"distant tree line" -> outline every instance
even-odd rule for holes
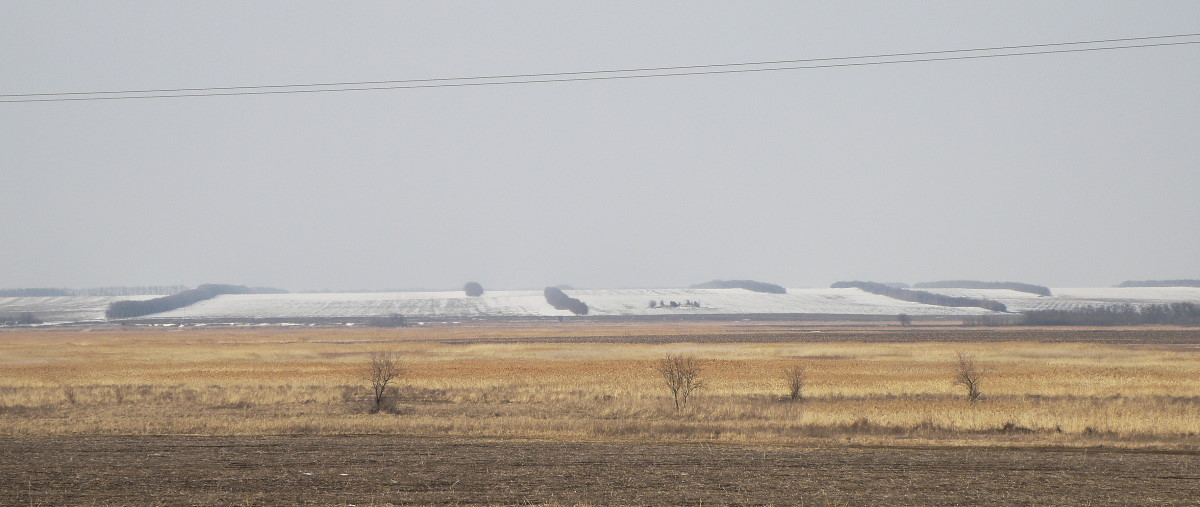
[[[13,289],[0,289],[0,297],[55,297],[70,296],[75,295],[68,289],[46,288],[17,288]]]
[[[106,317],[110,319],[133,318],[177,309],[224,294],[245,294],[260,293],[257,289],[241,286],[214,284],[205,284],[194,289],[181,292],[168,296],[141,301],[117,301],[110,304],[106,312]]]
[[[1055,326],[1110,326],[1133,325],[1172,325],[1191,326],[1200,325],[1200,305],[1189,302],[1137,306],[1126,304],[1122,305],[1092,306],[1069,310],[1042,310],[1025,312],[1022,323],[1028,325]]]
[[[169,295],[188,290],[188,287],[180,285],[167,285],[165,286],[121,286],[78,289],[54,288],[28,288],[0,289],[0,297],[61,297],[84,296],[129,296],[152,295]]]
[[[751,280],[714,280],[709,282],[693,285],[689,288],[694,289],[727,289],[738,288],[762,293],[781,294],[786,294],[786,288],[775,284],[768,283]]]
[[[1118,287],[1200,287],[1200,280],[1190,279],[1180,279],[1178,280],[1156,280],[1134,281],[1125,281],[1118,285]]]
[[[389,328],[402,327],[406,327],[408,323],[405,317],[397,312],[386,316],[374,316],[369,318],[364,321],[364,325],[371,327]]]
[[[0,316],[0,325],[8,326],[17,325],[32,325],[41,324],[44,322],[31,312],[23,312],[16,315],[4,316]]]
[[[989,282],[965,280],[952,280],[948,281],[925,282],[913,284],[913,288],[953,288],[976,289],[1005,289],[1035,294],[1042,296],[1051,296],[1051,290],[1047,287],[1031,284],[1015,282]]]
[[[942,306],[957,307],[978,307],[997,312],[1007,312],[1006,306],[999,302],[991,300],[961,297],[945,296],[923,291],[897,288],[891,287],[885,284],[873,282],[853,281],[841,281],[832,284],[830,288],[857,288],[864,291],[905,301]]]
[[[589,311],[588,306],[580,300],[567,295],[560,289],[556,287],[545,287],[544,294],[546,300],[550,305],[559,310],[568,310],[577,315],[587,315]]]
[[[1025,323],[1024,315],[1018,314],[1005,314],[1003,315],[990,314],[986,315],[973,315],[963,316],[963,325],[970,327],[994,327],[1020,325]]]

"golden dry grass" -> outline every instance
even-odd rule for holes
[[[579,336],[687,336],[738,333],[728,325],[539,325],[449,326],[387,330],[308,328],[0,332],[0,435],[139,434],[253,435],[303,433],[336,434],[374,433],[600,440],[706,439],[771,444],[827,439],[875,442],[1000,442],[1020,444],[1196,446],[1200,432],[1200,347],[1179,345],[1103,345],[1084,343],[859,343],[491,343],[487,340]],[[368,387],[361,374],[371,352],[393,350],[405,358],[409,373],[399,381],[396,413],[366,414]],[[685,410],[676,412],[653,366],[666,353],[691,354],[703,359],[708,385]],[[974,354],[985,368],[982,402],[970,403],[952,381],[958,351]],[[786,403],[785,368],[799,364],[808,370],[804,403]],[[438,344],[439,339],[477,338],[472,343]]]

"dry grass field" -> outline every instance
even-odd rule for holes
[[[903,440],[971,445],[986,442],[1043,444],[1194,447],[1200,439],[1200,347],[1186,343],[1122,344],[1011,342],[806,342],[804,332],[793,332],[794,341],[641,343],[637,336],[670,336],[664,330],[643,326],[595,325],[550,329],[534,326],[450,326],[422,329],[208,329],[5,332],[0,339],[0,435],[175,435],[382,434],[572,439],[695,440],[774,444],[833,438],[878,442]],[[684,409],[676,410],[655,366],[665,354],[688,354],[700,358],[705,385]],[[368,414],[369,387],[363,373],[371,352],[394,351],[407,367],[390,394],[396,406],[381,414]],[[982,400],[969,403],[962,387],[953,384],[958,351],[975,356],[982,370]],[[785,369],[803,366],[808,374],[802,403],[786,402]],[[707,324],[670,328],[684,338],[738,332],[728,325]],[[539,338],[574,334],[625,339],[626,343],[542,343]]]
[[[276,439],[276,461],[292,450],[283,444],[339,446],[341,442],[371,442],[400,447],[482,445],[498,459],[542,445],[568,454],[542,458],[562,461],[596,446],[617,446],[616,455],[645,452],[702,456],[809,449],[863,453],[863,464],[886,458],[920,467],[914,449],[959,463],[994,456],[997,473],[1003,474],[1012,449],[1080,451],[1079,471],[1100,451],[1130,453],[1105,455],[1138,473],[1153,460],[1167,460],[1176,472],[1151,476],[1145,487],[1158,490],[1199,473],[1194,464],[1200,454],[1200,329],[1020,330],[853,328],[716,323],[664,324],[461,324],[385,330],[356,328],[114,328],[0,331],[0,459],[11,463],[0,471],[16,475],[0,496],[0,503],[127,503],[131,497],[47,496],[38,467],[13,463],[69,459],[45,448],[65,440],[108,457],[114,452],[139,461],[149,447],[212,439],[238,449],[262,438]],[[679,411],[655,366],[668,353],[699,358],[704,387]],[[391,351],[404,361],[405,373],[393,383],[388,409],[372,414],[366,368],[372,352]],[[963,388],[954,384],[958,352],[975,357],[980,368],[982,399],[970,403]],[[514,495],[493,497],[493,503],[608,503],[600,496]],[[461,489],[446,496],[388,496],[386,484],[375,486],[381,493],[368,503],[462,502],[472,496]],[[279,497],[221,495],[202,487],[192,492],[217,503],[298,503]],[[957,502],[972,497],[956,486],[901,499],[902,503]],[[807,372],[802,402],[788,401],[785,371],[799,365]],[[720,496],[716,490],[696,498],[725,498],[727,502],[790,503],[785,496]],[[886,498],[839,495],[813,501],[817,503],[849,503]],[[659,497],[611,496],[618,503],[663,503]],[[751,466],[729,481],[748,492]],[[628,467],[630,463],[598,460],[593,466]],[[172,497],[163,497],[164,503],[208,503]],[[578,486],[564,481],[556,486],[577,492]],[[340,503],[336,496],[316,503]]]

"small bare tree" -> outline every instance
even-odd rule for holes
[[[954,384],[962,386],[967,389],[967,394],[969,401],[973,402],[978,400],[981,394],[979,387],[983,371],[978,365],[974,355],[957,352],[958,362]]]
[[[372,408],[369,413],[376,413],[383,409],[387,396],[387,387],[390,382],[404,374],[404,366],[394,352],[379,352],[371,353],[370,361],[365,370],[365,379],[371,383],[374,395]]]
[[[803,400],[803,389],[806,382],[807,376],[805,367],[800,365],[795,365],[784,370],[784,378],[787,384],[789,392],[789,399],[793,402],[797,402]]]
[[[658,371],[663,379],[673,396],[676,410],[686,405],[688,399],[695,390],[702,388],[705,384],[701,377],[702,369],[700,365],[700,361],[693,356],[675,355],[669,354],[658,361]]]

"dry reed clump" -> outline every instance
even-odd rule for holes
[[[1200,431],[1200,352],[1192,348],[1028,343],[962,344],[851,343],[581,344],[443,344],[415,341],[301,340],[290,334],[240,335],[235,339],[213,332],[178,340],[170,333],[82,339],[79,333],[17,335],[0,346],[0,435],[123,434],[211,434],[215,435],[380,433],[570,439],[663,440],[704,439],[771,444],[829,438],[900,440],[1040,442],[1070,445],[1100,441],[1128,445],[1195,445]],[[404,356],[407,372],[390,393],[396,404],[392,414],[367,415],[374,394],[361,377],[362,367],[382,344]],[[669,353],[703,357],[704,388],[677,409],[655,366]],[[958,350],[975,355],[987,369],[985,397],[972,404],[953,383]],[[779,372],[803,367],[803,403],[781,402],[791,397]]]

